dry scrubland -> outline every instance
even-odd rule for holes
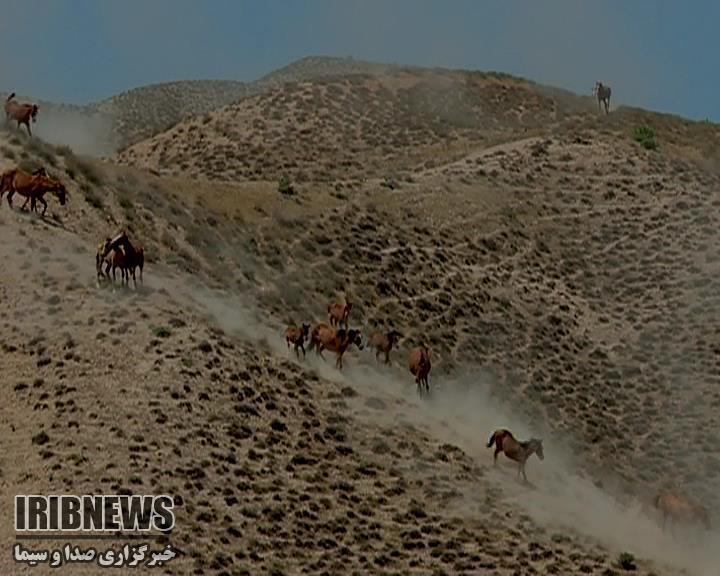
[[[499,74],[363,67],[341,75],[336,62],[312,59],[268,77],[264,91],[184,122],[118,153],[117,164],[94,162],[13,132],[2,134],[3,165],[41,163],[69,184],[69,204],[63,209],[50,197],[46,221],[1,207],[0,341],[4,380],[1,421],[6,422],[0,476],[4,492],[169,492],[178,496],[177,529],[170,540],[185,553],[165,570],[173,574],[419,573],[436,574],[622,574],[618,553],[635,552],[638,574],[679,574],[682,565],[705,576],[716,546],[683,556],[685,544],[663,540],[651,515],[625,543],[610,537],[624,525],[623,506],[648,506],[652,491],[671,484],[703,500],[717,518],[720,465],[716,456],[720,335],[711,315],[718,305],[718,173],[715,162],[720,133],[715,126],[627,108],[599,117],[593,101]],[[370,351],[348,353],[344,378],[310,356],[301,364],[285,353],[280,337],[284,322],[322,321],[327,301],[345,293],[355,304],[351,326],[392,326],[406,335],[390,369],[376,369]],[[124,224],[146,246],[146,284],[136,292],[95,285],[93,257],[98,241]],[[517,486],[512,465],[492,470],[492,452],[483,446],[494,426],[505,424],[545,438],[546,460],[527,463],[533,489]],[[422,341],[434,349],[433,400],[420,402],[404,366],[408,348]],[[581,476],[597,501],[609,498],[602,528],[581,515],[593,502],[581,502],[575,522],[559,507],[556,491],[580,487]],[[659,148],[648,150],[633,139],[634,128],[652,126]],[[294,196],[277,191],[281,175],[295,182]],[[461,381],[482,392],[467,403]],[[11,544],[10,522],[3,522],[3,543]]]

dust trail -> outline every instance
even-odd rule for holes
[[[545,460],[541,462],[534,455],[528,462],[526,470],[533,487],[529,489],[516,481],[516,466],[501,465],[488,476],[502,485],[505,495],[542,525],[569,529],[596,540],[615,552],[629,551],[637,556],[701,576],[716,576],[720,558],[720,535],[716,530],[708,533],[678,530],[677,537],[662,531],[657,514],[644,503],[633,501],[623,504],[601,489],[583,473],[564,442],[551,436],[540,422],[529,423],[513,416],[512,410],[493,397],[494,377],[482,370],[468,371],[465,375],[451,379],[430,375],[437,387],[430,399],[420,399],[416,393],[415,385],[404,364],[404,357],[395,360],[401,366],[377,367],[372,354],[353,350],[346,355],[346,365],[342,374],[335,369],[332,354],[325,363],[309,354],[306,361],[299,364],[316,370],[323,378],[353,387],[365,398],[372,396],[382,398],[387,408],[384,415],[363,409],[361,401],[351,402],[357,417],[371,419],[376,425],[380,417],[388,423],[408,424],[426,431],[436,440],[456,444],[482,465],[492,467],[492,450],[485,447],[490,434],[496,427],[509,427],[521,438],[535,436],[544,438]],[[268,345],[274,352],[296,362],[294,354],[288,352],[282,337],[282,326],[264,317],[257,307],[237,296],[215,293],[196,285],[184,283],[175,294],[194,301],[225,330]]]
[[[112,142],[112,121],[108,116],[97,114],[92,115],[71,109],[65,109],[53,106],[40,109],[37,121],[31,128],[34,134],[51,144],[69,146],[75,153],[98,157],[111,154],[114,150]]]

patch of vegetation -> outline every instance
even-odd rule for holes
[[[99,210],[101,210],[104,206],[103,202],[101,198],[93,188],[93,187],[86,183],[81,184],[81,189],[84,195],[86,201],[93,207]]]
[[[290,180],[286,176],[282,176],[278,183],[278,190],[281,194],[286,195],[295,195],[296,191]]]
[[[74,181],[78,175],[81,175],[91,184],[98,186],[102,184],[103,180],[102,172],[89,161],[79,158],[73,154],[65,157],[66,172]]]
[[[25,149],[32,154],[39,157],[43,161],[53,167],[57,166],[56,152],[54,147],[37,138],[34,138],[27,141],[25,145]]]
[[[632,554],[627,552],[622,552],[618,557],[617,561],[617,565],[624,570],[629,571],[633,571],[637,569],[635,558]]]
[[[640,144],[646,149],[651,150],[656,150],[658,146],[655,136],[654,130],[652,128],[645,126],[635,127],[633,134],[633,139]]]
[[[41,445],[45,444],[49,441],[49,437],[45,431],[42,431],[32,437],[32,443],[37,445]]]
[[[152,332],[155,337],[162,338],[167,338],[171,335],[171,331],[168,327],[162,326],[152,326]]]

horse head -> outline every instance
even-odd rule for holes
[[[533,443],[535,447],[535,451],[537,455],[540,460],[544,460],[544,456],[543,449],[542,439],[533,439]]]
[[[55,181],[56,183],[54,188],[54,192],[60,203],[63,207],[66,203],[67,191],[63,183],[59,181]]]
[[[308,337],[310,329],[310,324],[304,323],[303,323],[301,327],[301,330],[302,334],[304,340]]]
[[[387,336],[389,343],[393,345],[399,341],[403,336],[401,333],[396,330],[391,330],[387,335]]]
[[[363,350],[364,346],[362,342],[362,338],[360,330],[350,329],[347,333],[348,340],[350,345],[355,344],[359,350]]]

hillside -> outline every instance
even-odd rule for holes
[[[486,146],[562,122],[593,109],[587,99],[562,100],[548,96],[535,85],[515,78],[493,74],[405,69],[394,69],[388,73],[342,75],[292,83],[179,124],[159,135],[123,150],[117,157],[119,162],[175,175],[182,174],[197,178],[227,180],[273,180],[285,175],[296,181],[358,180],[376,177],[407,178],[415,170],[459,158],[475,147]]]
[[[0,478],[5,492],[170,492],[178,497],[178,527],[170,540],[184,552],[172,573],[278,574],[282,573],[621,574],[615,560],[622,551],[635,554],[639,573],[715,575],[719,532],[663,534],[650,500],[659,487],[674,486],[707,504],[716,525],[720,467],[714,451],[717,435],[719,334],[710,313],[718,303],[717,126],[622,107],[606,117],[597,115],[591,101],[503,75],[393,68],[370,74],[328,77],[279,87],[181,124],[118,155],[127,166],[93,162],[21,136],[2,134],[3,165],[40,163],[69,183],[69,204],[63,209],[51,198],[46,221],[2,208],[4,274],[0,280],[0,343],[6,382],[2,407],[6,431]],[[286,322],[323,321],[328,300],[344,295],[356,303],[350,321],[366,335],[376,326],[393,326],[405,335],[390,367],[378,366],[369,350],[347,353],[342,374],[312,354],[298,362],[281,339]],[[93,257],[97,242],[125,225],[148,251],[144,285],[138,291],[95,285]],[[528,461],[529,488],[515,481],[516,468],[503,457],[495,470],[486,438],[500,426],[544,439],[546,459]],[[419,399],[405,363],[410,347],[423,341],[433,349],[432,398]],[[653,128],[659,148],[647,150],[632,138],[640,125]],[[279,194],[276,179],[286,172],[298,182],[296,195]],[[296,130],[301,113],[308,133]],[[13,539],[6,521],[2,539]]]

